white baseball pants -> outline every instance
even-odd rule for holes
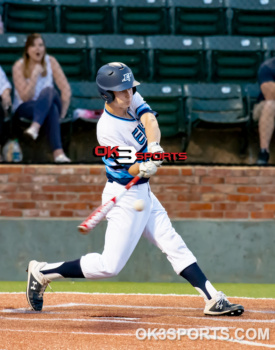
[[[100,279],[115,276],[120,272],[127,262],[135,248],[141,236],[142,235],[159,248],[162,252],[166,254],[176,273],[178,274],[187,267],[197,261],[195,257],[187,247],[179,234],[175,231],[165,210],[150,189],[149,183],[133,186],[107,215],[108,224],[105,236],[105,242],[103,254],[91,253],[81,257],[80,263],[84,276],[89,279]],[[102,195],[102,202],[104,203],[111,198],[120,193],[124,186],[114,183],[107,182]],[[133,209],[133,203],[138,199],[143,199],[145,203],[145,209],[139,213]]]

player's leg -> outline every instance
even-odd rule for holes
[[[151,200],[148,193],[148,184],[133,186],[114,208],[108,213],[107,217],[108,223],[105,238],[104,250],[101,254],[93,253],[85,255],[81,259],[81,267],[86,278],[96,279],[110,277],[117,275],[125,265],[135,248],[141,236],[147,221],[150,215],[150,210]],[[103,203],[105,202],[121,191],[121,190],[124,187],[116,183],[110,183],[108,182],[103,193]],[[133,209],[133,203],[138,199],[143,199],[148,210],[138,212]]]
[[[51,264],[32,261],[29,263],[28,274],[27,299],[31,307],[37,311],[41,311],[43,304],[43,294],[47,286],[52,280],[63,277],[78,278],[101,279],[117,275],[125,265],[137,244],[141,236],[147,221],[150,215],[151,200],[148,194],[148,184],[141,184],[143,185],[134,186],[109,213],[107,217],[108,223],[106,232],[104,249],[102,254],[92,253],[83,256],[79,259],[72,261],[55,263]],[[121,191],[123,186],[113,183],[107,183],[103,195],[103,202],[105,202]],[[134,201],[139,198],[143,199],[148,209],[141,212],[136,212],[132,207]]]
[[[176,273],[185,278],[199,292],[206,302],[205,314],[214,314],[212,315],[229,314],[240,315],[243,311],[243,307],[239,305],[233,305],[228,302],[223,293],[217,291],[203,273],[198,265],[195,257],[187,247],[180,235],[176,232],[172,225],[167,213],[156,197],[151,193],[153,204],[153,208],[149,219],[145,229],[143,235],[166,254]]]

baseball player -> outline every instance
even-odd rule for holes
[[[222,292],[218,292],[207,279],[199,267],[195,257],[172,226],[166,211],[150,189],[149,178],[155,174],[162,161],[156,161],[136,162],[131,165],[118,165],[113,158],[103,160],[106,167],[107,182],[102,195],[103,204],[118,193],[133,177],[142,172],[143,176],[136,185],[131,188],[121,200],[107,215],[108,224],[105,236],[105,244],[102,254],[90,253],[74,261],[54,263],[38,262],[34,260],[29,263],[28,270],[27,299],[29,304],[33,310],[41,311],[43,304],[43,294],[48,284],[54,279],[63,277],[74,278],[102,279],[117,275],[126,264],[142,235],[158,247],[165,253],[175,272],[183,277],[194,286],[204,299],[206,303],[204,311],[205,315],[225,315],[240,316],[244,311],[243,306],[230,303]],[[163,152],[160,142],[160,131],[155,113],[136,90],[139,83],[135,80],[131,69],[123,63],[115,62],[102,66],[97,73],[96,81],[100,93],[105,102],[105,109],[97,125],[97,136],[100,146],[133,146],[139,152]],[[142,199],[145,204],[145,210],[138,212],[133,209],[133,203],[138,199]]]

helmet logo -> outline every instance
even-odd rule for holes
[[[122,75],[125,77],[123,78],[122,82],[131,81],[131,77],[132,73],[127,73]]]

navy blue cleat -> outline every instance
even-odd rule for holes
[[[40,271],[46,264],[46,262],[38,262],[34,260],[29,262],[28,269],[27,268],[28,274],[28,278],[26,294],[27,300],[32,310],[37,311],[41,311],[43,306],[43,296],[45,291],[47,287],[50,282],[50,280],[45,277]]]
[[[220,316],[220,315],[227,316],[240,316],[244,312],[244,308],[242,305],[236,304],[232,304],[228,301],[226,297],[222,292],[218,292],[215,297],[207,302],[205,307],[204,312],[205,315],[209,315]]]

